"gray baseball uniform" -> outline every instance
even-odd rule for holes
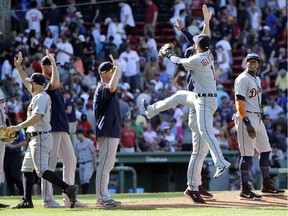
[[[216,83],[214,69],[214,59],[212,54],[210,50],[206,51],[208,52],[199,53],[192,56],[186,59],[180,59],[179,62],[183,65],[185,69],[191,71],[193,77],[194,83],[194,92],[191,92],[182,90],[178,91],[173,95],[165,100],[159,101],[148,107],[148,116],[151,117],[162,111],[172,108],[179,104],[190,107],[191,109],[195,109],[196,113],[198,128],[201,136],[205,141],[208,144],[213,161],[216,167],[220,168],[225,167],[229,164],[224,158],[220,148],[217,140],[214,135],[213,130],[213,115],[216,110],[218,106],[217,96],[216,89]],[[196,167],[201,170],[202,164]],[[200,146],[200,143],[196,144]]]
[[[75,152],[78,159],[79,167],[79,174],[81,186],[82,185],[86,183],[89,183],[90,179],[92,176],[94,169],[94,165],[93,163],[94,159],[94,155],[95,149],[93,141],[85,137],[83,141],[79,140],[77,141],[76,146],[76,150]]]
[[[6,102],[3,91],[0,88],[0,127],[3,127],[1,126],[6,125]],[[1,141],[0,142],[0,179],[2,179],[3,171],[3,164],[5,152],[5,143]]]
[[[26,151],[21,170],[23,172],[33,172],[34,168],[38,176],[41,177],[44,172],[48,169],[48,165],[50,153],[53,147],[53,138],[50,132],[48,133],[44,133],[38,136],[31,137],[27,151]],[[47,132],[51,130],[50,120],[51,112],[50,113],[51,105],[51,101],[49,96],[46,92],[42,92],[33,97],[28,107],[27,118],[28,118],[37,113],[43,115],[40,121],[33,125],[28,127],[26,131],[27,133],[40,132]]]
[[[237,137],[240,152],[242,156],[254,156],[254,147],[259,153],[263,152],[267,152],[271,151],[269,140],[265,127],[262,121],[261,114],[261,94],[262,96],[261,81],[258,76],[252,77],[247,71],[242,73],[236,78],[235,83],[235,95],[240,95],[245,97],[245,101],[244,105],[247,113],[247,115],[257,134],[255,139],[249,137],[246,127],[238,112],[234,116],[234,120],[236,129],[239,135]]]

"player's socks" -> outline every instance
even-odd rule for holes
[[[70,186],[62,180],[56,173],[49,170],[47,170],[43,173],[42,178],[43,178],[55,185],[59,187],[64,190],[65,190]]]
[[[269,178],[269,158],[270,152],[262,152],[261,154],[260,152],[260,157],[259,161],[260,169],[262,174],[262,178],[264,179]]]
[[[24,193],[23,198],[26,200],[31,202],[32,200],[32,192],[34,181],[33,173],[31,172],[23,172],[23,181]]]
[[[244,156],[245,157],[241,157],[240,162],[240,172],[242,184],[246,182],[248,182],[249,178],[249,170],[251,166],[252,157],[248,157]]]

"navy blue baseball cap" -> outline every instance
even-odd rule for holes
[[[26,81],[35,83],[36,84],[40,85],[44,85],[45,81],[46,83],[46,78],[40,73],[33,73],[30,78],[25,78]]]
[[[194,43],[199,45],[202,49],[209,49],[209,48],[211,41],[208,35],[201,33],[201,34],[194,36],[193,39]]]
[[[47,57],[49,56],[44,56],[41,61],[41,65],[49,65],[47,66],[51,65],[51,62],[49,58]],[[60,63],[61,62],[56,62],[56,65],[59,65]]]
[[[108,62],[104,62],[99,65],[98,70],[98,72],[101,76],[101,73],[107,72],[108,71],[112,69],[113,69],[114,66],[111,62],[107,61]]]
[[[249,53],[246,57],[246,62],[248,62],[248,60],[253,59],[258,60],[256,61],[260,62],[260,58],[258,54],[254,53]]]

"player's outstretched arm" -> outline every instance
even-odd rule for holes
[[[209,23],[212,17],[212,12],[208,10],[207,4],[206,6],[205,3],[202,7],[202,11],[204,19],[204,24],[203,28],[202,33],[208,35],[211,39],[211,32]]]
[[[191,34],[183,24],[181,20],[177,18],[176,21],[176,22],[174,26],[175,26],[180,32],[181,30],[184,35],[186,39],[190,44],[191,45],[195,44],[194,43],[193,40],[193,36]]]
[[[113,56],[111,55],[109,55],[110,58],[114,66],[114,72],[112,77],[108,85],[109,85],[109,89],[111,93],[115,92],[118,86],[119,81],[120,69],[120,64],[116,61],[115,60]]]
[[[60,77],[59,73],[55,60],[55,58],[50,54],[48,49],[46,49],[46,54],[50,61],[51,62],[52,70],[50,82],[51,83],[49,89],[51,91],[56,89],[60,87]]]
[[[23,59],[22,52],[19,52],[18,55],[18,57],[14,57],[14,65],[17,69],[17,70],[22,82],[27,89],[29,90],[29,82],[24,79],[27,78],[27,74],[24,71],[21,66]]]

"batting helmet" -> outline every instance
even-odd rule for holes
[[[251,59],[254,59],[258,61],[259,62],[260,62],[260,58],[258,54],[254,53],[251,53],[247,55],[246,58],[246,62]]]
[[[195,46],[193,45],[191,46],[186,49],[184,54],[185,58],[189,58],[191,56],[195,54]]]

